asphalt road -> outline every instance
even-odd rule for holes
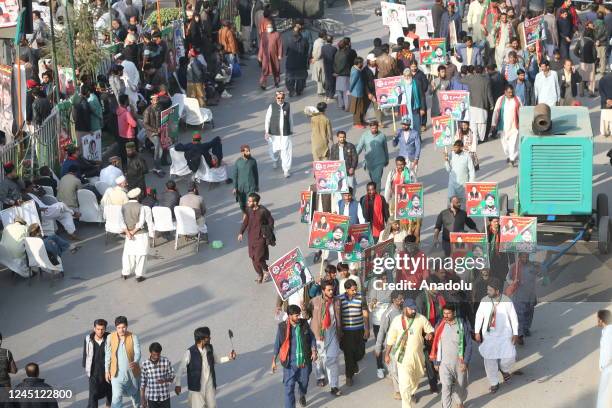
[[[226,329],[233,329],[237,361],[218,367],[218,406],[223,407],[282,407],[282,374],[269,374],[275,330],[274,309],[275,291],[272,284],[256,285],[245,245],[235,241],[241,217],[229,186],[201,187],[208,209],[207,220],[211,240],[223,240],[224,247],[218,250],[202,247],[197,255],[190,244],[175,251],[172,244],[159,242],[149,259],[148,278],[144,283],[120,279],[122,243],[118,238],[105,245],[103,229],[95,225],[80,225],[77,233],[84,238],[83,247],[76,255],[65,255],[66,278],[56,281],[34,279],[31,283],[12,279],[7,271],[0,271],[0,330],[4,336],[3,346],[11,349],[21,369],[29,361],[41,363],[41,376],[58,389],[72,389],[77,400],[60,404],[64,407],[86,407],[87,380],[81,367],[82,342],[94,319],[103,317],[112,323],[116,315],[127,315],[131,330],[140,336],[144,357],[150,343],[158,340],[164,347],[163,354],[177,364],[185,349],[193,343],[192,332],[197,326],[209,325],[217,354],[231,351]],[[612,261],[598,254],[594,243],[581,243],[564,256],[555,270],[557,279],[547,286],[538,285],[540,303],[536,309],[532,335],[519,350],[516,367],[524,373],[490,397],[481,359],[476,353],[470,368],[469,407],[556,407],[594,406],[599,374],[597,367],[600,331],[595,327],[594,311],[611,305]],[[263,137],[263,113],[273,97],[273,90],[261,91],[257,84],[258,66],[250,59],[231,92],[234,96],[213,109],[217,128],[204,131],[204,138],[221,135],[227,164],[237,159],[239,145],[249,143],[259,164],[263,204],[273,212],[279,244],[271,250],[272,261],[297,245],[310,254],[306,247],[307,227],[298,220],[298,193],[312,181],[309,171],[311,161],[309,120],[301,113],[304,107],[317,104],[314,86],[310,82],[303,97],[290,99],[295,123],[293,175],[285,180],[281,171],[272,169]],[[390,381],[376,379],[374,356],[368,353],[353,387],[347,389],[341,376],[343,396],[337,399],[311,385],[308,397],[310,407],[400,407],[393,399]],[[425,186],[426,215],[423,225],[423,247],[429,254],[435,215],[446,206],[448,176],[443,167],[442,153],[433,149],[430,129],[424,135],[424,147],[419,166],[419,179]],[[329,16],[346,23],[346,32],[360,56],[365,56],[374,37],[386,35],[378,17],[373,15],[375,0],[353,2],[353,15],[342,5],[329,10]],[[499,140],[478,146],[481,167],[476,180],[499,182],[501,191],[513,197],[517,169],[506,166]],[[612,192],[612,173],[605,156],[612,142],[595,138],[593,192]],[[361,132],[351,128],[351,116],[331,106],[328,110],[334,130],[347,129],[349,140],[356,143]],[[422,397],[419,407],[440,406],[439,397],[430,396],[423,378],[419,392]],[[590,108],[592,124],[598,135],[599,99],[582,100]],[[365,192],[366,173],[359,169],[357,197]],[[186,405],[186,392],[172,400],[174,406]],[[151,174],[147,181],[161,190],[162,180]],[[410,9],[426,8],[429,2],[411,2]],[[16,384],[25,375],[22,369],[13,379]],[[191,133],[186,131],[181,138],[187,140]],[[185,182],[178,185],[184,192]]]

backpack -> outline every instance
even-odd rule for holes
[[[72,110],[73,122],[74,120],[76,130],[81,131],[91,131],[90,115],[91,111],[87,99],[80,97],[79,101],[75,104],[73,104]]]

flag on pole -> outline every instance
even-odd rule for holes
[[[15,46],[18,46],[23,35],[24,23],[24,14],[26,10],[22,8],[19,13],[17,20],[14,42]]]

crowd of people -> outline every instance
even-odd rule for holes
[[[119,46],[108,75],[80,75],[71,99],[76,132],[75,143],[67,146],[59,177],[49,167],[41,167],[33,180],[20,180],[14,163],[4,163],[5,178],[0,182],[0,201],[5,209],[32,201],[42,224],[58,221],[69,239],[78,242],[79,190],[90,190],[102,208],[120,205],[125,239],[121,277],[145,280],[150,235],[154,234],[150,208],[191,207],[204,241],[208,243],[207,210],[195,177],[182,196],[174,180],[168,180],[160,194],[146,184],[146,176],[150,171],[163,179],[170,147],[183,154],[193,175],[204,160],[209,168],[223,167],[223,152],[219,136],[204,143],[197,132],[187,144],[176,143],[161,132],[161,112],[172,105],[172,95],[183,93],[204,108],[230,96],[231,78],[238,78],[243,54],[256,53],[261,70],[258,86],[265,90],[272,75],[276,94],[265,113],[264,135],[273,169],[280,168],[285,178],[291,177],[294,127],[290,100],[302,96],[310,72],[320,102],[310,109],[312,160],[344,160],[348,193],[317,194],[317,184],[307,186],[313,197],[311,210],[348,215],[351,224],[369,223],[375,241],[393,240],[399,253],[415,259],[426,255],[421,245],[421,219],[399,220],[395,218],[395,185],[416,182],[424,132],[429,118],[440,116],[439,91],[464,89],[470,92],[469,120],[461,120],[453,139],[451,151],[443,153],[444,167],[448,175],[448,208],[439,213],[434,228],[435,249],[441,244],[445,257],[451,255],[450,233],[480,229],[462,208],[465,202],[465,183],[475,181],[479,165],[477,145],[499,137],[506,163],[516,167],[518,160],[519,107],[538,104],[574,106],[584,94],[601,94],[601,134],[608,137],[612,129],[612,74],[606,73],[612,27],[611,7],[597,4],[579,17],[571,1],[556,2],[553,9],[526,7],[515,1],[456,3],[434,0],[432,37],[458,40],[449,50],[446,64],[421,65],[415,26],[400,27],[401,37],[374,38],[372,50],[359,57],[348,37],[338,40],[322,30],[315,40],[303,21],[295,20],[287,40],[276,29],[270,8],[254,1],[247,13],[233,2],[187,4],[185,27],[186,54],[173,61],[159,27],[142,28],[142,11],[126,0],[122,14],[112,19],[112,35],[106,40]],[[380,278],[384,282],[412,282],[417,289],[425,282],[428,288],[413,290],[381,290],[360,263],[337,262],[328,250],[313,253],[314,264],[322,262],[323,273],[284,301],[278,296],[276,314],[279,320],[271,367],[276,372],[278,359],[283,367],[284,407],[306,406],[309,378],[314,367],[316,383],[338,398],[359,380],[360,363],[371,340],[378,379],[392,378],[392,397],[408,408],[419,401],[417,392],[421,378],[426,375],[431,393],[440,393],[443,408],[465,405],[470,361],[478,346],[491,394],[511,380],[518,347],[529,337],[537,299],[538,266],[526,253],[510,254],[500,251],[499,218],[491,217],[485,221],[489,267],[464,275],[444,268],[395,271]],[[149,345],[149,359],[141,358],[141,345],[123,315],[114,320],[115,331],[109,334],[106,321],[98,318],[83,344],[83,366],[89,380],[89,406],[94,407],[105,397],[107,406],[120,407],[123,396],[130,397],[134,406],[170,407],[170,383],[179,395],[182,373],[186,371],[191,407],[215,407],[215,364],[237,358],[233,350],[224,359],[214,355],[208,327],[196,328],[193,345],[184,354],[177,374],[157,341]],[[245,143],[227,181],[243,214],[237,240],[245,238],[258,285],[269,281],[270,246],[275,246],[274,211],[262,205],[258,165]],[[41,234],[41,226],[18,217],[4,227],[1,246],[17,259],[25,259],[25,237],[42,237],[50,260],[58,262],[64,251],[80,248],[56,234]],[[23,58],[32,70],[28,84],[33,100],[29,122],[39,127],[56,102],[51,62],[30,60],[32,53]],[[391,139],[398,154],[393,160],[385,133],[391,113],[379,107],[374,80],[401,75],[405,98],[399,105],[400,126]],[[105,163],[83,157],[82,136],[97,131],[110,135],[115,142]],[[353,127],[364,130],[356,144],[349,142],[345,130],[335,131],[326,113],[332,105],[353,115]],[[610,377],[610,311],[598,311],[598,324],[603,328],[601,368]],[[523,46],[521,23],[542,14],[541,40],[535,45]],[[9,350],[0,349],[0,385],[4,391],[11,387],[9,375],[18,369]],[[47,387],[35,363],[27,364],[25,386]],[[364,162],[368,178],[363,196],[358,197],[357,168]],[[472,284],[472,290],[436,290],[436,285],[462,281]],[[345,388],[340,385],[340,357],[344,358]],[[283,59],[286,91],[279,89]],[[235,17],[240,16],[244,27],[236,27]],[[109,187],[101,192],[94,179]],[[375,120],[365,119],[371,107]]]

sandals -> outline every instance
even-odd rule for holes
[[[491,394],[495,394],[499,389],[499,384],[491,387],[490,388],[490,392]]]
[[[265,272],[263,276],[263,280],[264,284],[266,282],[270,282],[271,280],[271,278],[268,272]]]
[[[506,372],[502,372],[504,371],[501,372],[504,380],[504,382],[508,382],[511,378],[511,374]]]

